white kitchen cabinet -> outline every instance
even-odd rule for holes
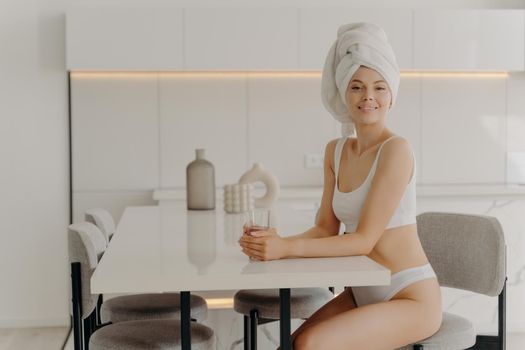
[[[215,180],[216,186],[221,187],[225,184],[237,182],[239,178],[247,169],[247,80],[246,76],[236,75],[225,78],[201,77],[203,78],[172,76],[168,74],[159,75],[159,91],[158,104],[160,120],[160,181],[161,187],[186,187],[186,166],[195,159],[195,148],[205,148],[205,158],[213,163],[215,170]]]
[[[183,25],[182,16],[183,10],[179,8],[135,7],[130,6],[108,7],[78,6],[68,9],[66,17],[66,64],[68,70],[99,70],[103,71],[114,70],[124,71],[143,70],[181,70],[183,66],[182,41]]]
[[[189,8],[185,10],[185,70],[296,70],[298,66],[298,9],[290,8],[250,8],[221,7],[217,8]]]
[[[151,73],[137,78],[129,75],[106,78],[85,78],[72,76],[72,97],[71,101],[72,113],[73,190],[81,192],[126,191],[135,191],[159,187],[159,128],[157,82],[156,74]]]
[[[384,29],[395,52],[398,63],[401,69],[409,69],[413,68],[412,58],[413,54],[412,41],[412,10],[408,9],[383,10],[371,9],[359,9],[344,7],[329,7],[325,8],[300,8],[300,33],[299,37],[300,63],[300,69],[309,70],[322,70],[327,52],[337,37],[337,30],[341,25],[354,22],[371,22],[379,25]]]
[[[308,155],[324,157],[325,145],[331,140],[340,137],[340,124],[323,108],[320,96],[320,82],[318,78],[306,77],[298,77],[293,79],[289,78],[283,79],[250,79],[248,89],[248,109],[249,113],[248,134],[248,146],[250,163],[260,162],[265,168],[276,176],[281,186],[321,186],[323,182],[323,167],[307,168],[304,159]]]
[[[524,52],[525,39],[524,10],[455,10],[439,11],[417,10],[414,14],[415,56],[414,60],[415,68],[419,70],[493,70],[514,71],[523,70],[525,57]]]
[[[504,78],[481,78],[473,76],[461,79],[445,77],[433,78],[422,78],[422,95],[421,99],[422,113],[421,143],[422,151],[422,173],[419,178],[421,183],[426,185],[437,184],[472,184],[505,184],[506,114],[506,101],[505,90],[506,82]]]

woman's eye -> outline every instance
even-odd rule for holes
[[[377,90],[385,90],[385,88],[383,87],[377,87]]]
[[[354,90],[358,90],[361,88],[357,86],[354,86],[350,89]]]

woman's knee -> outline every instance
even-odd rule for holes
[[[442,322],[442,313],[440,310],[440,312],[435,314],[430,323],[430,329],[429,331],[430,335],[428,336],[431,336],[437,332],[441,328]]]
[[[311,327],[306,329],[297,335],[293,343],[293,349],[296,350],[307,350],[320,349],[317,344],[318,340],[314,331],[313,333],[311,329],[315,327]]]

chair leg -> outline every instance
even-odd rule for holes
[[[250,350],[250,317],[245,315],[244,316],[244,340],[244,350]]]
[[[100,313],[101,308],[103,301],[103,296],[104,295],[100,294],[97,301],[96,314],[96,325],[101,325],[102,323]]]
[[[97,321],[98,317],[96,308],[90,316],[91,324],[91,334],[92,334],[96,331],[97,327]]]
[[[97,327],[96,319],[97,317],[96,310],[92,310],[94,311],[85,319],[84,320],[84,348],[85,350],[89,350],[89,341],[92,334],[96,331]]]
[[[92,325],[90,316],[88,317],[83,320],[84,330],[84,350],[89,350],[89,339],[92,331],[91,328]]]
[[[258,311],[255,309],[250,311],[250,350],[257,350],[257,335],[258,315]]]
[[[506,348],[506,290],[507,278],[506,276],[504,281],[503,288],[498,298],[498,335],[499,341],[498,346],[499,344],[500,349],[505,350]]]
[[[498,298],[498,336],[488,335],[477,335],[475,345],[468,349],[479,350],[506,350],[506,284],[507,278],[505,278],[503,288]]]

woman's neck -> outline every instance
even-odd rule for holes
[[[354,152],[357,156],[361,156],[373,147],[381,143],[393,134],[388,129],[384,128],[379,129],[377,128],[362,128],[356,128],[356,140],[355,145]]]

